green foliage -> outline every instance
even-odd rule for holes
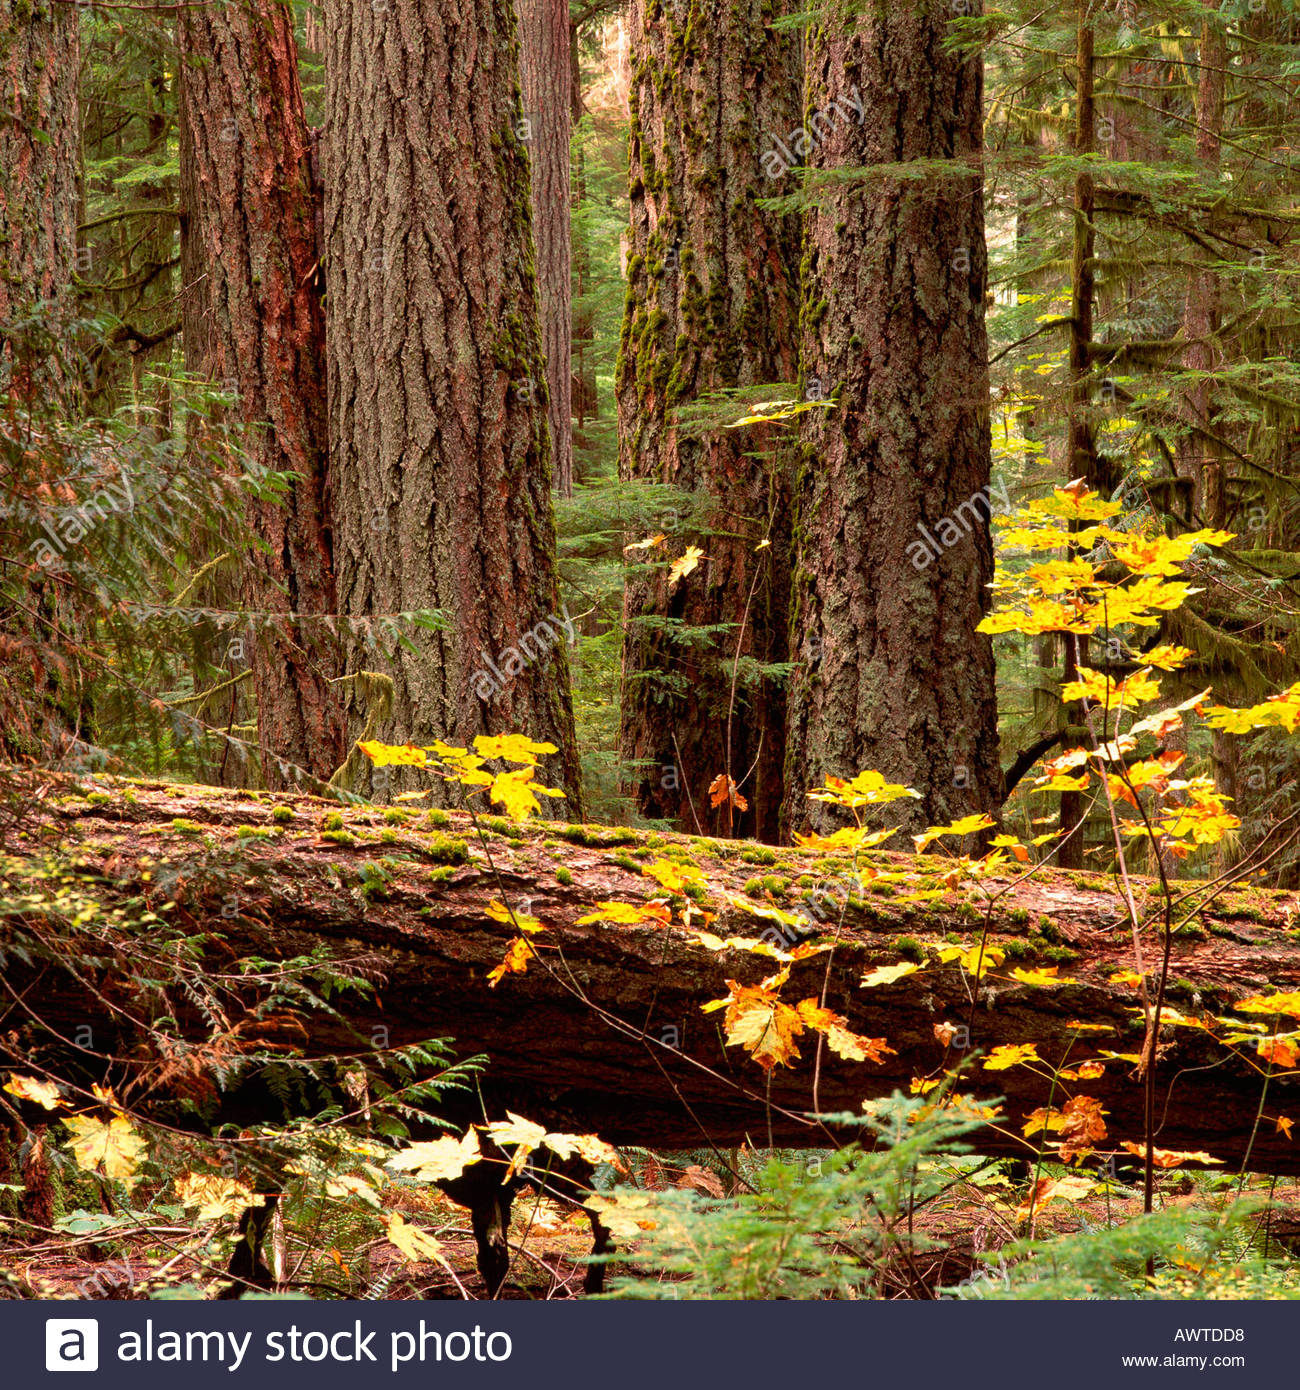
[[[910,1203],[926,1201],[950,1187],[953,1177],[945,1166],[926,1161],[962,1149],[961,1138],[973,1126],[954,1114],[896,1094],[869,1117],[827,1116],[829,1122],[866,1128],[874,1144],[851,1143],[815,1157],[774,1155],[753,1180],[754,1190],[721,1199],[679,1189],[649,1193],[617,1187],[609,1198],[612,1225],[623,1219],[635,1226],[635,1249],[619,1259],[634,1270],[611,1281],[613,1298],[753,1299],[866,1297],[882,1291],[891,1265],[927,1247],[925,1237],[908,1231],[905,1215]]]

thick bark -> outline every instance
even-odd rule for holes
[[[992,561],[987,356],[984,304],[986,272],[981,171],[981,64],[948,48],[950,5],[924,0],[852,18],[830,17],[808,34],[808,107],[824,129],[806,158],[815,171],[913,164],[918,177],[901,177],[888,169],[821,188],[805,234],[802,370],[807,395],[834,393],[834,409],[807,412],[796,498],[796,549],[791,651],[800,662],[791,684],[784,809],[788,831],[826,819],[804,793],[826,775],[849,776],[872,767],[922,793],[901,812],[919,827],[1000,805],[993,648],[975,628],[987,610]]]
[[[41,416],[61,397],[70,397],[76,384],[63,369],[62,356],[68,345],[60,339],[75,312],[72,287],[77,225],[77,174],[80,164],[78,86],[79,53],[76,8],[43,0],[26,3],[0,0],[0,405]],[[39,566],[29,565],[20,607],[0,604],[0,753],[43,761],[55,754],[67,731],[77,726],[81,692],[61,629],[78,633],[81,623]],[[49,482],[62,471],[43,420],[32,430],[11,418],[0,457],[0,503],[10,516],[15,505],[42,508],[49,499]],[[31,560],[24,548],[7,559],[9,582],[21,575],[18,553]],[[15,539],[6,522],[5,548]]]
[[[261,12],[235,4],[184,9],[181,18],[181,145],[183,156],[187,361],[236,394],[251,472],[294,474],[283,496],[250,502],[252,528],[268,549],[243,565],[243,600],[255,616],[247,638],[258,704],[258,734],[264,780],[273,788],[296,784],[300,769],[326,781],[343,760],[345,730],[341,699],[329,682],[339,674],[339,646],[331,631],[336,604],[327,492],[328,451],[323,310],[320,302],[315,227],[316,200],[290,8],[278,3]]]
[[[797,221],[759,209],[755,200],[787,190],[763,159],[798,123],[797,43],[768,27],[774,13],[768,0],[638,0],[633,6],[628,284],[617,380],[621,474],[706,494],[707,534],[698,537],[666,524],[672,557],[696,543],[708,554],[695,572],[671,586],[663,568],[631,578],[626,589],[621,752],[635,766],[635,796],[647,816],[776,839],[785,734],[782,683],[744,668],[787,659],[789,487],[770,431],[679,427],[675,413],[713,392],[792,380],[795,368]],[[709,808],[708,785],[726,771],[741,785],[748,812]],[[726,626],[702,638],[680,628]]]
[[[576,803],[579,779],[568,672],[568,635],[558,597],[545,393],[533,388],[544,376],[532,256],[527,157],[520,139],[514,10],[510,0],[397,0],[379,7],[340,2],[328,10],[326,223],[331,449],[340,605],[349,625],[348,671],[377,670],[395,682],[391,716],[372,732],[391,741],[466,741],[481,732],[521,731],[560,748],[546,775]],[[411,624],[412,612],[441,612],[449,624],[440,632]]]
[[[520,64],[526,138],[530,156],[530,187],[537,283],[546,376],[555,485],[561,496],[572,496],[573,474],[572,436],[570,158],[571,66],[568,0],[517,0],[520,40]]]
[[[837,934],[835,953],[797,962],[781,994],[790,1003],[821,996],[857,1030],[897,1049],[880,1063],[848,1063],[825,1051],[814,1087],[815,1038],[802,1035],[798,1062],[772,1072],[769,1110],[763,1073],[739,1048],[724,1046],[718,1015],[700,1012],[732,979],[753,985],[776,968],[771,958],[703,948],[679,927],[580,924],[597,901],[666,897],[617,846],[639,850],[632,832],[579,828],[522,827],[515,840],[492,835],[490,865],[463,813],[432,835],[415,816],[394,835],[375,808],[343,811],[351,845],[320,833],[331,803],[302,796],[256,800],[202,788],[133,783],[130,801],[111,779],[79,790],[111,793],[96,805],[65,779],[48,786],[42,813],[108,904],[136,893],[201,934],[218,923],[220,958],[293,956],[324,944],[369,964],[379,998],[332,1000],[364,1035],[395,1045],[439,1035],[455,1038],[458,1053],[489,1055],[485,1083],[493,1101],[541,1122],[557,1116],[623,1144],[668,1148],[753,1143],[817,1147],[832,1140],[806,1113],[860,1110],[861,1101],[936,1075],[971,1054],[937,1042],[934,1026],[951,1022],[970,1049],[1033,1042],[1043,1064],[986,1072],[974,1061],[962,1089],[1007,1100],[1001,1128],[978,1135],[979,1151],[1027,1155],[1033,1148],[1018,1137],[1025,1117],[1048,1103],[1047,1066],[1076,1066],[1095,1054],[1106,1064],[1100,1077],[1056,1082],[1055,1105],[1078,1093],[1098,1098],[1108,1113],[1105,1149],[1142,1136],[1143,1087],[1131,1062],[1103,1055],[1139,1053],[1144,1035],[1136,992],[1110,977],[1133,964],[1132,940],[1116,883],[1109,876],[1044,871],[1013,886],[994,879],[988,945],[1009,949],[1008,959],[985,975],[973,1002],[962,970],[936,961],[892,984],[862,989],[863,971],[897,961],[900,931],[922,947],[978,943],[987,908],[955,894],[915,903],[870,892],[850,898],[847,860],[791,852],[775,869],[792,884],[807,871],[822,889],[823,940]],[[1272,1119],[1294,1112],[1300,1081],[1294,1071],[1273,1069],[1261,1125],[1262,1061],[1233,1054],[1206,1030],[1185,1023],[1161,1029],[1157,1064],[1158,1147],[1209,1151],[1229,1164],[1286,1173],[1300,1172],[1300,1154]],[[1170,1002],[1192,1019],[1231,1014],[1233,1000],[1300,987],[1300,961],[1286,928],[1296,895],[1238,890],[1195,912],[1173,941]],[[718,917],[711,931],[789,944],[777,927],[740,906],[750,867],[739,844],[669,838],[656,851],[692,855]],[[94,1019],[96,1045],[127,1057],[132,1049],[94,1002],[44,981],[23,994],[26,1007],[68,1032]],[[505,955],[512,929],[484,915],[493,898],[534,914],[547,924],[526,971],[489,988],[486,975]],[[1010,975],[1014,963],[1034,968],[1064,946],[1076,952],[1055,988],[1022,983]],[[311,1051],[356,1050],[341,1021],[312,1017]],[[931,873],[934,862],[876,853],[875,867],[908,875]],[[1158,925],[1143,932],[1147,965],[1159,959]],[[1151,914],[1151,884],[1138,880],[1134,890]],[[377,892],[374,865],[382,857],[385,881]],[[464,854],[449,878],[444,863]]]
[[[1102,488],[1091,415],[1091,366],[1089,352],[1092,339],[1095,285],[1094,179],[1090,169],[1082,166],[1076,176],[1074,188],[1069,337],[1070,406],[1067,427],[1066,458],[1067,480],[1084,479],[1090,488],[1108,496],[1109,489]],[[1080,0],[1077,13],[1076,44],[1076,88],[1074,150],[1078,156],[1091,155],[1096,149],[1094,82],[1094,32],[1086,0]],[[1062,868],[1079,869],[1084,863],[1087,803],[1079,791],[1060,794],[1058,863]],[[1079,665],[1089,665],[1088,652],[1080,653],[1077,635],[1065,632],[1062,682],[1077,681]],[[1077,725],[1082,721],[1081,706],[1075,705],[1062,712],[1067,723]]]
[[[79,57],[76,8],[49,0],[0,0],[0,227],[0,355],[14,389],[23,396],[51,378],[53,344],[45,332],[20,327],[14,320],[42,303],[50,316],[45,328],[55,330],[72,311],[71,287],[76,246],[77,172],[80,167],[77,80]]]

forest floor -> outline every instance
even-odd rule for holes
[[[336,1247],[314,1250],[293,1269],[302,1244],[291,1237],[286,1248],[288,1291],[311,1297],[381,1297],[388,1300],[479,1300],[487,1295],[475,1265],[475,1248],[467,1212],[435,1189],[388,1194],[390,1203],[437,1230],[446,1261],[410,1261],[382,1237],[345,1252]],[[886,1282],[890,1298],[934,1297],[942,1289],[968,1289],[999,1278],[997,1251],[1028,1232],[1023,1219],[1027,1183],[995,1178],[992,1185],[957,1184],[941,1202],[914,1214],[910,1260],[900,1253]],[[212,1272],[181,1256],[146,1231],[137,1236],[100,1243],[69,1244],[66,1239],[31,1248],[12,1272],[22,1277],[39,1297],[55,1299],[138,1299],[156,1296],[163,1287],[212,1284]],[[585,1262],[592,1241],[586,1218],[524,1188],[516,1201],[509,1233],[515,1260],[501,1298],[512,1300],[543,1300],[582,1297]],[[1043,1207],[1033,1221],[1038,1238],[1122,1225],[1141,1214],[1143,1202],[1138,1188],[1114,1185],[1082,1199]],[[1259,1239],[1297,1249],[1300,1240],[1300,1179],[1271,1187],[1267,1177],[1248,1180],[1250,1190],[1277,1203],[1268,1221],[1260,1217]],[[1229,1197],[1207,1189],[1205,1174],[1170,1174],[1159,1185],[1157,1207],[1209,1205]],[[354,1286],[360,1264],[370,1293]],[[615,1276],[621,1267],[617,1258],[609,1269]]]

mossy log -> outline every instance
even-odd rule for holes
[[[1106,875],[1041,871],[1017,881],[1011,871],[952,893],[935,877],[942,861],[873,851],[867,858],[883,880],[855,883],[849,857],[593,826],[521,825],[467,814],[340,806],[311,797],[51,775],[31,784],[27,817],[9,849],[42,857],[55,845],[102,878],[102,895],[173,901],[195,928],[219,932],[233,952],[292,957],[323,943],[369,960],[382,980],[376,1000],[340,1006],[363,1033],[395,1045],[431,1037],[453,1038],[459,1055],[487,1054],[486,1087],[503,1106],[543,1122],[557,1115],[615,1143],[665,1150],[742,1144],[817,1147],[833,1139],[808,1113],[859,1112],[863,1102],[965,1061],[964,1092],[1003,1099],[1003,1118],[976,1138],[979,1151],[1033,1157],[1020,1131],[1029,1112],[1083,1093],[1104,1105],[1109,1147],[1143,1139],[1144,1085],[1133,1062],[1104,1054],[1139,1054],[1146,1029],[1135,987],[1110,978],[1134,966],[1134,941],[1117,883]],[[1222,1018],[1247,997],[1300,988],[1297,896],[1236,888],[1203,905],[1206,883],[1178,882],[1166,1007],[1180,1019],[1160,1028],[1155,1073],[1155,1143],[1164,1150],[1208,1150],[1230,1169],[1300,1173],[1300,1146],[1277,1120],[1300,1117],[1298,1076],[1258,1056],[1253,1042],[1225,1045]],[[700,1007],[727,994],[727,980],[756,985],[777,963],[742,949],[710,950],[679,925],[583,922],[597,903],[669,897],[644,868],[663,857],[700,870],[699,905],[715,913],[711,933],[778,941],[785,929],[753,906],[799,913],[834,950],[794,962],[782,999],[821,998],[859,1034],[888,1040],[882,1063],[843,1061],[804,1032],[797,1060],[768,1074],[722,1034],[722,1013]],[[526,971],[488,984],[516,932],[485,912],[495,898],[545,923]],[[989,944],[1007,955],[976,987],[958,962],[936,959],[943,945],[978,945],[987,919]],[[1146,969],[1159,970],[1163,919],[1156,884],[1137,879],[1136,901],[1153,918],[1140,935]],[[987,1053],[1003,1044],[1033,1044],[1043,1063],[986,1071]],[[42,996],[38,980],[26,999],[46,1019],[70,1021],[85,1001]],[[311,1051],[356,1047],[340,1025],[312,1019]],[[909,958],[926,964],[897,982],[863,988],[863,974]],[[1106,1063],[1100,1077],[1051,1081],[1049,1071],[1096,1057]],[[1056,966],[1064,983],[1048,986],[1017,981],[1011,970]],[[1296,1020],[1237,1015],[1285,1032]],[[939,1041],[949,1023],[966,1051]],[[807,900],[819,891],[820,923]]]

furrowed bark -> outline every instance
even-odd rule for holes
[[[803,794],[827,775],[850,777],[870,767],[921,792],[921,799],[899,803],[899,816],[916,829],[1001,805],[992,643],[975,629],[988,608],[993,562],[988,520],[995,503],[990,488],[980,59],[948,47],[951,7],[935,0],[848,13],[830,9],[807,37],[807,123],[821,121],[822,131],[805,158],[814,176],[858,169],[859,176],[820,185],[805,231],[801,340],[804,395],[835,401],[804,415],[802,462],[795,488],[795,568],[790,648],[798,663],[790,686],[784,817],[787,832],[825,824],[828,816]]]
[[[847,859],[790,852],[772,870],[792,887],[782,902],[818,919],[799,899],[801,875],[821,892],[823,939],[843,928],[831,961],[827,1002],[856,1031],[895,1048],[879,1065],[823,1056],[819,1091],[813,1091],[814,1034],[797,1039],[802,1057],[772,1073],[769,1107],[763,1071],[737,1047],[724,1045],[720,1016],[700,1006],[727,993],[727,979],[754,985],[778,967],[770,957],[704,948],[679,927],[578,922],[603,900],[639,903],[665,893],[640,871],[641,835],[596,827],[522,826],[514,837],[488,836],[493,868],[463,813],[432,834],[417,816],[395,833],[375,807],[343,811],[351,846],[321,834],[320,820],[337,805],[308,797],[244,798],[214,789],[134,783],[129,803],[122,783],[49,778],[38,817],[95,876],[106,904],[139,893],[151,904],[175,900],[176,920],[219,929],[226,953],[289,956],[326,944],[349,956],[364,953],[382,978],[374,1002],[334,1001],[367,1038],[381,1026],[391,1046],[437,1035],[453,1037],[461,1055],[487,1053],[486,1089],[492,1100],[537,1120],[560,1115],[617,1143],[665,1149],[743,1143],[820,1147],[833,1139],[807,1112],[858,1111],[862,1103],[967,1060],[962,1091],[1006,1100],[1003,1118],[974,1141],[978,1151],[1032,1157],[1035,1144],[1019,1134],[1028,1115],[1049,1103],[1049,1069],[1100,1059],[1102,1076],[1056,1083],[1055,1105],[1077,1094],[1098,1098],[1107,1112],[1107,1148],[1142,1137],[1142,1085],[1125,1055],[1141,1050],[1143,1026],[1135,990],[1110,978],[1132,964],[1131,938],[1115,883],[1104,875],[1046,871],[1013,887],[997,878],[987,944],[1009,951],[970,994],[968,974],[934,960],[894,984],[861,988],[863,972],[948,942],[978,944],[986,913],[968,893],[909,903],[899,899],[934,873],[936,860],[875,853],[876,869],[921,877],[893,882],[890,896],[854,887]],[[1300,1173],[1300,1154],[1274,1121],[1296,1112],[1300,1078],[1259,1058],[1248,1042],[1235,1057],[1201,1026],[1167,1021],[1158,1041],[1156,1143],[1160,1148],[1209,1151],[1229,1168]],[[1252,890],[1233,891],[1191,918],[1175,938],[1169,1001],[1187,1020],[1210,1020],[1247,996],[1300,989],[1300,961],[1289,933],[1298,897]],[[777,927],[739,904],[752,871],[743,844],[666,837],[701,868],[716,935],[783,940]],[[486,977],[505,955],[513,929],[484,915],[494,898],[545,922],[527,970],[489,988]],[[25,999],[47,1021],[73,1029],[96,1012],[93,1002],[35,983]],[[820,995],[827,955],[796,962],[781,997],[790,1004]],[[1033,1043],[1042,1063],[986,1072],[979,1058],[998,1045]],[[314,1054],[357,1046],[340,1025],[313,1018],[308,1046]],[[1065,983],[1052,987],[1021,983],[1010,971],[1044,966],[1051,951]],[[381,891],[360,892],[360,869],[382,860],[387,880]],[[1136,893],[1154,922],[1159,916],[1151,883],[1139,881]],[[466,840],[464,863],[448,868],[448,835]],[[943,1046],[934,1029],[946,1022],[969,1047]],[[1147,959],[1158,959],[1158,927],[1143,931]],[[270,832],[266,838],[238,837],[240,826]],[[85,794],[106,789],[112,800],[94,805]],[[273,818],[277,806],[294,812],[287,826]],[[219,912],[234,894],[237,915]]]
[[[377,671],[395,682],[390,717],[372,731],[377,738],[426,745],[438,737],[462,745],[479,733],[521,732],[559,747],[545,775],[577,799],[579,775],[568,674],[569,639],[558,598],[545,393],[533,387],[545,379],[533,262],[527,157],[519,138],[518,54],[513,0],[395,0],[380,8],[337,0],[328,10],[326,214],[331,441],[340,607],[349,619],[348,672]],[[412,621],[413,612],[441,613],[448,626],[435,632]],[[367,712],[358,708],[353,728],[363,729]]]
[[[571,33],[567,0],[518,0],[521,80],[530,162],[530,186],[538,289],[555,484],[562,497],[573,495],[571,326],[570,129]]]
[[[651,528],[668,533],[664,547],[638,559],[676,558],[692,543],[707,553],[696,571],[670,585],[665,567],[633,574],[625,589],[621,747],[634,769],[633,791],[644,815],[691,827],[777,839],[784,743],[784,683],[752,668],[786,660],[789,592],[789,483],[775,431],[725,428],[746,410],[713,406],[714,420],[702,429],[680,418],[712,393],[792,380],[795,372],[797,219],[758,208],[757,200],[793,190],[794,176],[776,177],[775,143],[799,125],[797,43],[768,26],[776,13],[769,0],[640,0],[633,6],[628,287],[617,374],[621,476],[697,491],[703,499],[707,534],[696,535],[666,516]],[[749,809],[710,807],[709,786],[723,772],[738,782]]]
[[[326,781],[343,760],[345,727],[341,697],[330,681],[340,673],[340,651],[333,632],[336,604],[328,497],[328,452],[324,326],[315,225],[316,197],[290,8],[279,3],[260,13],[238,3],[185,9],[181,16],[181,143],[184,184],[187,356],[191,366],[237,394],[233,413],[248,427],[244,439],[253,473],[292,473],[284,495],[250,502],[250,519],[267,552],[249,557],[242,570],[243,600],[255,615],[246,638],[258,703],[258,735],[264,781],[272,789],[295,784],[298,767]]]

